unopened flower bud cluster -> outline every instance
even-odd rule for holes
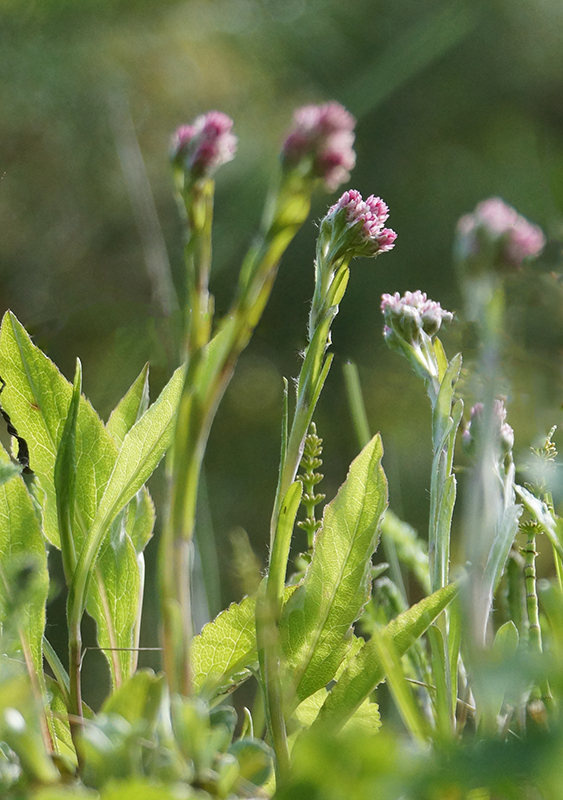
[[[220,111],[211,111],[197,117],[192,125],[185,125],[178,128],[174,136],[171,155],[172,161],[182,167],[185,173],[194,181],[212,177],[219,167],[233,160],[237,149],[238,139],[232,132],[233,121],[230,117]]]
[[[431,338],[438,332],[443,322],[451,322],[454,314],[441,308],[440,303],[429,299],[425,293],[418,290],[414,292],[407,291],[401,298],[399,293],[382,295],[381,309],[385,319],[384,334],[385,339],[390,345],[394,344],[397,337],[412,345],[418,344],[422,332]]]
[[[473,213],[465,215],[459,219],[457,230],[457,249],[459,257],[470,265],[490,266],[506,270],[518,270],[526,259],[537,257],[545,245],[545,238],[541,229],[527,220],[500,198],[494,197],[479,203]]]
[[[473,455],[479,438],[485,435],[491,435],[498,441],[502,454],[506,455],[512,451],[514,444],[514,432],[512,428],[506,421],[507,413],[503,399],[495,399],[491,412],[491,430],[485,433],[484,428],[485,411],[483,403],[476,403],[471,410],[470,420],[463,434],[463,442],[464,448],[468,454]]]
[[[322,180],[327,190],[333,191],[349,179],[351,171],[355,165],[356,158],[353,150],[355,119],[343,106],[335,102],[322,105],[308,105],[296,110],[293,117],[293,126],[283,143],[281,159],[284,170],[298,170],[302,176]]]

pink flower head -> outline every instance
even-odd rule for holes
[[[335,102],[322,105],[308,105],[294,111],[293,127],[287,136],[282,148],[282,163],[285,169],[298,169],[307,177],[322,179],[327,189],[333,191],[350,178],[350,171],[355,165],[355,154],[353,148],[355,119],[343,106]]]
[[[499,443],[503,454],[507,454],[513,449],[514,443],[514,432],[512,428],[506,421],[507,412],[503,400],[496,398],[493,403],[491,419],[492,432]],[[471,410],[470,420],[467,424],[462,437],[464,449],[471,455],[474,454],[478,438],[483,435],[484,411],[485,411],[483,403],[476,403]]]
[[[341,257],[345,255],[374,257],[393,248],[397,234],[393,230],[383,227],[389,215],[387,204],[380,198],[371,195],[364,201],[361,194],[355,190],[350,190],[343,193],[339,200],[329,210],[321,224],[321,232],[330,239],[330,247],[335,257]]]
[[[457,229],[459,253],[463,259],[469,261],[482,258],[490,258],[495,266],[511,269],[519,269],[525,259],[538,256],[545,245],[545,237],[540,228],[527,220],[500,198],[496,197],[484,201],[477,205],[474,212],[460,218]]]
[[[173,138],[171,157],[173,161],[177,163],[196,180],[211,177],[220,166],[233,160],[237,147],[238,139],[231,131],[233,124],[232,119],[224,113],[217,111],[210,111],[203,115],[198,116],[192,125],[185,125],[178,128]]]
[[[382,295],[381,310],[385,318],[384,336],[388,343],[393,345],[397,336],[408,343],[413,344],[420,340],[422,331],[431,338],[437,333],[443,322],[452,322],[453,314],[441,308],[440,303],[427,298],[427,294],[418,290],[414,292],[407,291],[401,298],[400,293]]]

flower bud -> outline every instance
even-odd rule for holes
[[[355,119],[343,106],[335,102],[322,105],[308,105],[294,111],[293,126],[283,144],[281,157],[284,170],[298,170],[303,177],[322,180],[327,190],[333,191],[350,177],[350,171],[355,165],[355,154],[353,148]]]
[[[326,243],[331,259],[360,256],[374,257],[393,248],[397,234],[393,230],[385,228],[384,224],[388,217],[388,207],[382,199],[373,195],[364,200],[357,190],[348,190],[342,195],[336,204],[331,207],[322,221],[320,236]]]
[[[432,338],[439,330],[443,322],[452,322],[453,314],[441,308],[440,303],[428,299],[426,294],[418,290],[414,292],[406,292],[402,298],[397,291],[394,295],[388,294],[382,295],[381,309],[385,319],[384,336],[390,346],[394,346],[399,343],[395,339],[400,338],[405,342],[414,346],[420,343],[423,333]]]
[[[219,167],[234,159],[237,147],[238,139],[231,131],[233,124],[232,119],[224,113],[217,111],[210,111],[203,115],[198,116],[192,125],[185,125],[178,128],[173,138],[171,154],[172,162],[182,168],[192,181],[197,181],[212,177]]]
[[[492,434],[498,441],[503,456],[511,452],[514,445],[514,432],[512,428],[506,421],[507,412],[503,400],[495,399],[493,403],[491,418]],[[463,447],[469,455],[474,455],[479,438],[485,433],[484,428],[484,403],[477,403],[472,407],[470,418],[462,437]]]
[[[501,270],[515,270],[520,268],[526,259],[538,256],[545,245],[545,238],[541,229],[518,214],[515,209],[508,205],[501,198],[495,197],[479,203],[472,214],[463,215],[458,222],[456,247],[459,257],[471,267],[477,268],[489,265]]]

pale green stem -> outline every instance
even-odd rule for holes
[[[203,241],[191,244],[188,255],[192,262],[186,266],[192,270],[189,286],[192,306],[188,342],[189,361],[179,410],[173,449],[170,506],[161,546],[160,561],[164,662],[172,691],[191,692],[189,653],[192,630],[189,577],[190,573],[190,547],[194,532],[198,491],[203,458],[209,433],[220,401],[232,376],[239,355],[248,343],[269,298],[281,256],[308,214],[310,203],[310,185],[297,185],[282,181],[280,190],[265,216],[262,236],[251,249],[242,267],[237,295],[211,346],[215,348],[211,354],[203,346],[209,338],[210,301],[207,291],[207,278],[209,269],[211,222],[211,202],[208,196],[204,197],[207,216],[194,222],[193,238]]]

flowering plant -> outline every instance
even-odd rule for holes
[[[390,212],[382,198],[347,189],[320,221],[306,346],[291,405],[286,382],[278,479],[271,509],[268,570],[252,575],[250,594],[195,631],[193,616],[194,535],[202,462],[219,403],[268,302],[283,253],[306,219],[315,187],[336,190],[354,166],[354,118],[338,103],[300,108],[282,148],[281,165],[256,238],[244,258],[230,309],[218,320],[209,287],[215,174],[235,156],[237,141],[230,118],[215,110],[178,129],[170,157],[185,230],[186,293],[182,301],[181,362],[155,402],[150,403],[147,366],[104,424],[82,393],[82,366],[78,360],[72,385],[34,343],[14,315],[7,311],[0,330],[1,414],[15,443],[12,455],[0,449],[0,645],[0,787],[6,800],[253,797],[451,797],[453,775],[460,782],[458,797],[496,797],[499,786],[509,785],[511,798],[536,789],[528,775],[516,785],[506,775],[506,763],[532,745],[538,728],[552,748],[561,747],[559,706],[563,693],[558,667],[563,649],[563,526],[545,481],[520,486],[512,453],[516,438],[499,395],[504,291],[500,267],[519,267],[542,250],[543,234],[497,198],[486,202],[460,221],[457,253],[470,305],[481,328],[482,348],[463,376],[461,353],[449,358],[437,334],[455,317],[421,291],[382,295],[383,336],[424,382],[431,406],[432,460],[427,543],[389,509],[381,436],[371,436],[357,370],[348,364],[347,384],[360,447],[342,487],[317,519],[323,448],[312,419],[333,361],[331,328],[346,292],[354,257],[378,257],[393,250],[397,234],[385,226]],[[145,573],[144,551],[154,532],[155,510],[146,482],[166,454],[167,495],[159,544],[161,674],[137,668]],[[95,715],[82,698],[83,620],[86,613],[95,620],[97,645],[106,657],[112,688]],[[50,589],[48,550],[60,550],[67,595],[68,652],[62,659],[49,642],[45,611]],[[467,450],[464,518],[455,520],[460,452],[455,448],[463,416],[462,393],[476,395],[462,438]],[[557,574],[538,595],[535,572],[536,536],[544,532],[552,551]],[[385,680],[403,723],[403,734],[394,736],[391,715],[381,717],[374,690]],[[482,739],[498,757],[498,767],[463,772],[459,764],[479,755]],[[245,682],[254,686],[256,701],[238,715],[228,698]],[[357,764],[343,795],[331,777],[344,758]],[[556,455],[550,432],[533,458],[552,465]],[[297,526],[306,529],[307,549],[291,562]],[[404,577],[417,583],[418,602],[409,603]],[[560,797],[547,779],[533,796]],[[373,563],[380,537],[391,563]],[[519,529],[527,538],[521,553],[515,544]],[[254,562],[247,545],[239,544],[248,565]],[[493,618],[493,598],[506,598]]]

